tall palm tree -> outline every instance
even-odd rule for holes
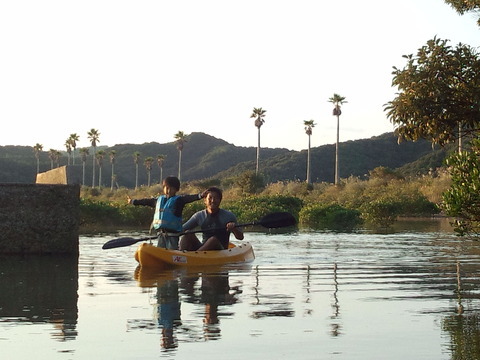
[[[157,163],[160,169],[160,182],[158,183],[162,184],[163,180],[163,167],[166,156],[164,155],[157,155]]]
[[[151,181],[151,174],[152,166],[154,162],[154,158],[152,157],[148,157],[144,159],[144,164],[146,168],[147,172],[147,186],[150,187]]]
[[[111,150],[109,153],[109,155],[111,166],[111,191],[113,191],[114,187],[114,181],[115,177],[114,168],[116,152],[115,150]]]
[[[138,166],[139,160],[141,155],[140,152],[136,151],[133,153],[133,157],[135,165],[136,170],[135,183],[135,190],[139,189],[138,188]]]
[[[89,154],[89,149],[84,147],[79,149],[80,156],[82,163],[82,185],[85,186],[85,171],[87,158]]]
[[[77,141],[79,141],[79,135],[78,135],[75,133],[69,135],[69,141],[73,151],[72,152],[72,162],[74,166],[75,164],[75,153],[77,145]]]
[[[311,167],[310,169],[311,163],[311,155],[310,157],[311,151],[311,140],[312,130],[315,125],[314,120],[304,120],[304,124],[306,133],[308,136],[308,142],[307,163],[307,175],[306,180],[307,184],[311,184]]]
[[[92,156],[93,160],[93,167],[92,171],[93,175],[92,180],[92,188],[96,187],[95,186],[95,167],[96,158],[95,160],[96,152],[96,148],[98,141],[99,143],[99,138],[100,134],[98,130],[92,128],[87,134],[91,144],[93,148],[93,152]]]
[[[66,148],[67,156],[67,165],[70,165],[70,162],[72,150],[70,139],[69,137],[65,142],[65,144],[64,144]]]
[[[181,180],[181,166],[182,152],[184,145],[187,141],[186,139],[188,135],[186,134],[182,131],[178,131],[174,136],[174,137],[176,140],[177,148],[179,151],[179,156],[178,175],[178,179]]]
[[[48,155],[51,162],[51,169],[55,168],[54,167],[54,164],[56,164],[58,168],[59,163],[60,153],[59,151],[54,149],[50,149]]]
[[[98,185],[100,189],[101,187],[102,174],[103,160],[106,154],[104,150],[98,150],[95,157],[96,157],[97,164],[99,168],[99,174]]]
[[[340,177],[339,176],[339,119],[342,112],[341,111],[341,105],[342,105],[347,102],[345,97],[341,96],[338,94],[334,93],[334,94],[328,101],[334,104],[333,115],[337,117],[337,134],[336,141],[335,164],[335,185],[338,185]]]
[[[264,124],[265,120],[263,119],[265,116],[266,110],[265,110],[260,107],[261,108],[254,108],[250,118],[255,118],[255,120],[254,125],[257,127],[258,131],[258,138],[256,160],[256,174],[258,174],[259,170],[260,148],[260,129],[263,124]]]
[[[33,148],[33,149],[35,156],[37,164],[37,175],[39,172],[39,161],[40,153],[43,149],[43,145],[38,143],[37,142]]]

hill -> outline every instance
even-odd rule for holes
[[[339,168],[341,177],[357,176],[362,177],[375,167],[383,166],[399,170],[408,176],[427,172],[429,168],[440,167],[446,153],[445,149],[432,150],[431,144],[426,141],[398,143],[392,132],[368,139],[344,142],[339,145]],[[182,181],[189,181],[210,178],[222,178],[235,176],[247,170],[255,170],[256,147],[239,147],[203,133],[196,132],[189,135],[183,150],[181,175]],[[109,187],[112,169],[108,154],[112,150],[116,151],[114,168],[118,186],[135,187],[135,165],[132,155],[138,151],[141,155],[139,165],[139,185],[147,184],[147,173],[143,162],[146,157],[153,157],[156,161],[157,155],[165,155],[163,175],[177,175],[179,154],[175,142],[162,144],[153,142],[141,144],[120,144],[110,147],[101,147],[106,153],[102,167],[102,185]],[[295,151],[279,148],[261,148],[260,168],[267,181],[305,180],[307,151]],[[36,175],[36,161],[32,147],[22,146],[0,146],[0,182],[34,183]],[[335,145],[325,145],[311,149],[311,158],[312,180],[332,182],[334,177]],[[91,154],[85,163],[85,173],[86,185],[91,185],[93,160]],[[40,153],[40,172],[47,171],[52,167],[46,151]],[[155,162],[151,174],[152,178],[151,183],[157,183],[160,178],[160,170]],[[65,152],[59,162],[60,166],[67,164],[67,157]],[[77,148],[75,164],[81,166]]]

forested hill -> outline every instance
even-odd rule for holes
[[[340,175],[343,179],[352,175],[362,177],[376,167],[381,166],[408,171],[408,175],[427,172],[429,168],[441,167],[446,150],[432,150],[431,144],[425,141],[398,143],[392,132],[380,136],[359,140],[340,143],[339,152]],[[187,139],[182,152],[182,162],[181,177],[182,181],[199,180],[209,178],[223,178],[238,175],[248,170],[255,171],[256,147],[239,147],[203,133],[191,133]],[[156,163],[157,155],[164,155],[163,175],[177,175],[179,155],[175,142],[161,144],[154,142],[141,144],[121,144],[110,147],[98,147],[106,152],[102,167],[102,184],[109,187],[112,167],[108,154],[112,150],[116,151],[114,168],[118,186],[134,187],[136,170],[133,153],[139,152],[139,185],[147,185],[147,173],[144,163],[145,158],[151,157],[155,159],[151,173],[151,183],[157,183],[160,178],[160,169]],[[283,180],[306,180],[306,171],[307,151],[295,151],[277,148],[262,148],[260,154],[260,171],[268,182]],[[0,150],[0,183],[16,182],[21,183],[34,183],[36,174],[36,159],[34,155],[33,147],[21,146],[2,146]],[[332,182],[334,177],[335,144],[311,148],[311,161],[312,181],[323,181]],[[47,152],[40,152],[40,172],[51,170],[51,163]],[[93,160],[90,154],[85,164],[85,173],[86,185],[91,185]],[[61,155],[59,166],[66,165],[68,160],[66,152]],[[77,148],[74,165],[82,166]]]

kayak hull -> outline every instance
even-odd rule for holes
[[[173,267],[191,267],[219,265],[250,262],[255,258],[252,246],[247,241],[237,246],[231,243],[229,248],[225,250],[195,251],[187,251],[171,250],[157,247],[148,243],[144,243],[139,246],[135,254],[135,258],[142,267],[170,268]]]

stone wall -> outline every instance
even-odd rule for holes
[[[12,184],[0,184],[0,253],[63,253],[78,254],[80,185]]]

